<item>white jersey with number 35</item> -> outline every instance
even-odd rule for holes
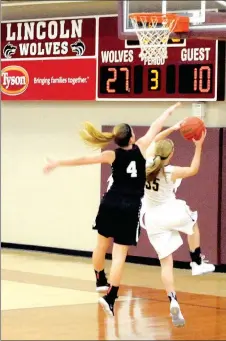
[[[171,181],[171,176],[174,169],[174,166],[168,165],[164,167],[164,173],[162,169],[156,178],[156,179],[151,182],[146,182],[145,189],[144,201],[147,206],[147,207],[160,205],[165,204],[170,201],[176,199],[176,195],[175,194],[181,182],[181,179],[176,180],[176,182]]]

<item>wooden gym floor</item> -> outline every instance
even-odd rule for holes
[[[189,270],[175,270],[179,301],[186,320],[186,326],[182,328],[176,328],[172,326],[169,314],[169,305],[160,280],[160,268],[130,264],[126,264],[123,280],[123,284],[120,290],[120,299],[116,304],[116,318],[107,317],[97,303],[98,295],[95,291],[95,282],[90,259],[31,252],[7,250],[2,251],[2,340],[226,340],[226,274],[217,273],[193,278]],[[107,262],[107,272],[111,263]]]

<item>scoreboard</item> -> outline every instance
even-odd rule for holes
[[[183,40],[175,43],[168,46],[168,57],[164,65],[146,65],[139,59],[139,45],[126,42],[127,49],[125,54],[119,52],[124,50],[125,42],[119,39],[115,33],[117,30],[115,18],[100,18],[99,31],[99,44],[98,69],[99,73],[98,81],[99,85],[98,90],[98,98],[125,99],[131,98],[135,99],[158,100],[170,99],[185,100],[216,100],[218,96],[218,76],[223,77],[220,72],[221,67],[218,56],[218,52],[219,45],[217,41],[209,40]]]

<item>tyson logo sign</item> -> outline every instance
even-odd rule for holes
[[[2,69],[1,74],[1,89],[2,93],[3,93],[10,96],[16,96],[22,94],[27,89],[29,82],[29,76],[27,72],[23,67],[19,66],[11,65],[13,66],[8,66]]]

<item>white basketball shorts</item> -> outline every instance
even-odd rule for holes
[[[150,242],[156,251],[160,260],[173,253],[175,251],[184,243],[180,235],[180,232],[184,233],[188,235],[192,235],[194,226],[197,221],[198,216],[197,211],[192,212],[187,205],[185,201],[176,199],[162,205],[151,207],[145,204],[145,217],[144,215],[145,226]]]

